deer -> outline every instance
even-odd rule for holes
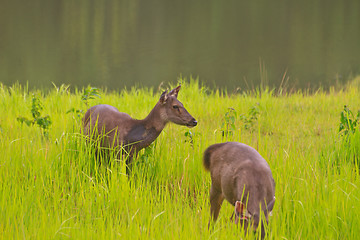
[[[240,223],[247,233],[248,226],[252,226],[253,232],[257,231],[259,225],[261,220],[261,237],[265,237],[264,221],[260,219],[260,215],[264,216],[268,225],[268,217],[272,210],[275,202],[275,183],[269,166],[265,159],[253,148],[245,144],[237,142],[226,142],[211,145],[204,151],[203,158],[203,163],[205,170],[209,171],[211,175],[210,204],[210,210],[211,218],[209,222],[209,228],[212,219],[214,223],[218,217],[220,209],[224,199],[234,206],[235,224]]]
[[[103,104],[93,106],[87,110],[83,118],[83,132],[87,138],[93,140],[100,139],[100,148],[105,149],[114,149],[121,154],[127,153],[126,163],[127,169],[127,173],[129,173],[130,166],[133,158],[140,150],[149,146],[159,135],[169,122],[186,126],[190,128],[197,126],[197,121],[190,114],[183,105],[177,98],[181,85],[180,85],[168,92],[167,90],[163,92],[155,106],[143,120],[133,119],[129,114],[121,112],[114,106]]]

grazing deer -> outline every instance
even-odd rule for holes
[[[206,170],[210,171],[212,182],[210,193],[211,214],[214,221],[216,221],[224,198],[235,207],[235,223],[240,222],[245,229],[252,225],[255,232],[258,227],[262,210],[268,223],[268,214],[272,211],[275,201],[275,183],[269,166],[265,159],[253,148],[244,144],[236,142],[227,142],[211,145],[205,150],[203,158],[203,163]],[[261,232],[263,238],[265,233],[263,224],[262,225]]]
[[[177,98],[181,85],[168,92],[164,90],[158,102],[146,118],[142,120],[138,120],[131,118],[128,114],[120,112],[115,107],[108,105],[96,105],[87,110],[83,119],[84,134],[95,140],[99,138],[101,139],[100,144],[101,148],[108,148],[122,149],[129,154],[126,162],[128,166],[130,165],[133,157],[140,150],[148,146],[157,138],[168,122],[172,122],[179,125],[184,125],[189,127],[193,127],[197,125],[197,121],[192,117]]]

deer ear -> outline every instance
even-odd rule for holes
[[[167,92],[167,90],[163,92],[159,100],[159,101],[161,104],[165,104],[168,97]]]
[[[236,201],[235,206],[235,225],[236,223],[237,225],[239,220],[243,214],[243,212],[244,206],[242,202],[238,201]]]
[[[252,214],[247,210],[244,204],[240,201],[236,201],[235,206],[235,223],[236,225],[239,221],[239,219],[242,220],[246,220],[246,221],[252,218]]]
[[[274,197],[267,206],[267,211],[269,214],[272,210],[274,206],[275,200],[275,195]]]
[[[170,91],[168,95],[170,96],[174,96],[177,97],[178,95],[179,90],[181,89],[181,85],[179,85],[179,86]]]

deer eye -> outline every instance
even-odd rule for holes
[[[179,109],[179,106],[175,105],[173,105],[173,109]]]

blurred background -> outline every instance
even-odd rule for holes
[[[65,1],[34,0],[30,1],[10,1],[0,0],[0,81],[6,85],[11,85],[16,82],[28,84],[30,88],[50,88],[54,82],[56,85],[69,84],[73,87],[81,87],[89,85],[115,90],[133,86],[157,86],[163,82],[176,82],[179,77],[197,77],[208,86],[226,88],[231,91],[237,88],[244,89],[252,88],[265,81],[271,87],[278,87],[286,82],[289,87],[299,88],[314,88],[336,84],[341,84],[360,72],[360,1],[356,0],[337,1],[317,0],[294,1],[278,0],[273,1],[261,0],[248,1],[230,0],[184,0],[180,1],[158,0],[149,1],[131,0],[126,1],[118,0],[96,1],[87,0]]]

